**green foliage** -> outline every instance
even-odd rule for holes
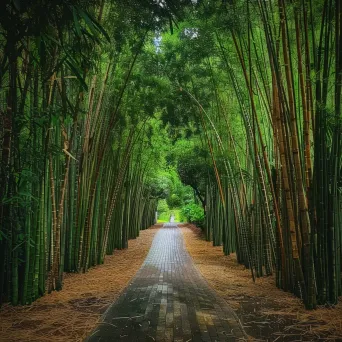
[[[153,222],[157,201],[160,221],[168,221],[172,213],[178,221],[187,220],[204,226],[207,239],[223,247],[226,254],[236,250],[238,261],[250,269],[253,277],[276,272],[278,286],[302,296],[313,308],[315,301],[335,303],[341,291],[341,175],[342,171],[341,146],[341,6],[339,1],[272,1],[108,0],[104,1],[76,0],[5,0],[0,6],[0,141],[0,300],[29,303],[49,290],[62,287],[63,271],[85,271],[90,266],[103,262],[105,254],[127,246],[127,241]]]
[[[165,199],[161,199],[163,200],[159,200],[158,203],[157,209],[158,213],[162,214],[170,212],[169,211],[169,207]]]
[[[194,223],[198,225],[199,226],[203,226],[204,220],[204,212],[203,208],[199,205],[194,203],[184,206],[181,210],[182,216],[188,221],[186,222]]]
[[[181,196],[180,198],[178,194],[172,193],[168,198],[168,203],[170,208],[176,208],[181,206],[183,202]]]

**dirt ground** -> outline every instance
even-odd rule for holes
[[[312,311],[306,311],[299,299],[292,295],[276,288],[274,277],[266,277],[260,278],[253,283],[250,272],[236,262],[236,255],[224,256],[221,247],[213,247],[212,243],[205,241],[200,229],[190,225],[181,225],[186,247],[199,270],[213,288],[232,306],[239,317],[247,332],[256,341],[291,341],[342,341],[342,301],[334,307],[321,307]]]
[[[114,301],[127,285],[141,266],[148,253],[155,234],[162,225],[157,225],[147,230],[141,231],[139,237],[134,240],[130,240],[128,249],[115,251],[114,255],[106,257],[105,264],[93,268],[84,274],[66,274],[63,290],[59,292],[54,292],[39,299],[30,306],[17,306],[5,305],[0,310],[0,342],[42,342],[46,341],[53,342],[73,342],[82,341],[94,328],[109,305]]]
[[[248,334],[256,341],[292,342],[299,341],[342,341],[342,303],[332,307],[321,307],[313,311],[306,311],[299,299],[276,288],[273,277],[258,278],[254,284],[249,271],[237,263],[235,255],[224,256],[221,247],[213,247],[211,243],[205,241],[199,228],[189,225],[181,225],[186,247],[198,268],[208,282],[235,310]],[[29,306],[17,306],[5,305],[0,310],[0,342],[7,342],[55,342],[82,341],[94,328],[109,305],[116,299],[138,270],[146,257],[155,234],[162,225],[158,225],[141,232],[140,237],[135,240],[130,240],[128,250],[115,251],[114,256],[107,256],[105,264],[91,269],[85,274],[66,274],[63,290],[44,296]]]

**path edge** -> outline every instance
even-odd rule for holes
[[[184,248],[190,257],[191,258],[196,270],[201,276],[204,280],[209,289],[213,292],[216,297],[224,302],[229,308],[232,314],[235,318],[239,324],[244,335],[246,339],[246,341],[251,341],[251,338],[247,333],[244,328],[240,319],[231,306],[222,296],[220,296],[207,280],[199,269],[193,258],[186,247],[185,240],[183,235],[182,228],[186,228],[190,230],[190,231],[192,230],[188,227],[179,227],[177,223],[177,226],[181,231]]]

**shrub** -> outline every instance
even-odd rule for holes
[[[199,205],[194,203],[186,205],[182,209],[182,213],[183,217],[185,217],[188,222],[193,223],[194,223],[199,226],[202,226],[204,222],[204,212],[203,208]]]

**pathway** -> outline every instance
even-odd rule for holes
[[[241,341],[248,340],[233,311],[209,286],[197,269],[185,248],[181,231],[175,223],[167,223],[157,233],[145,262],[130,284],[119,298],[107,311],[102,321],[86,342],[133,341],[153,341],[160,342],[173,341],[178,342],[217,341]]]

